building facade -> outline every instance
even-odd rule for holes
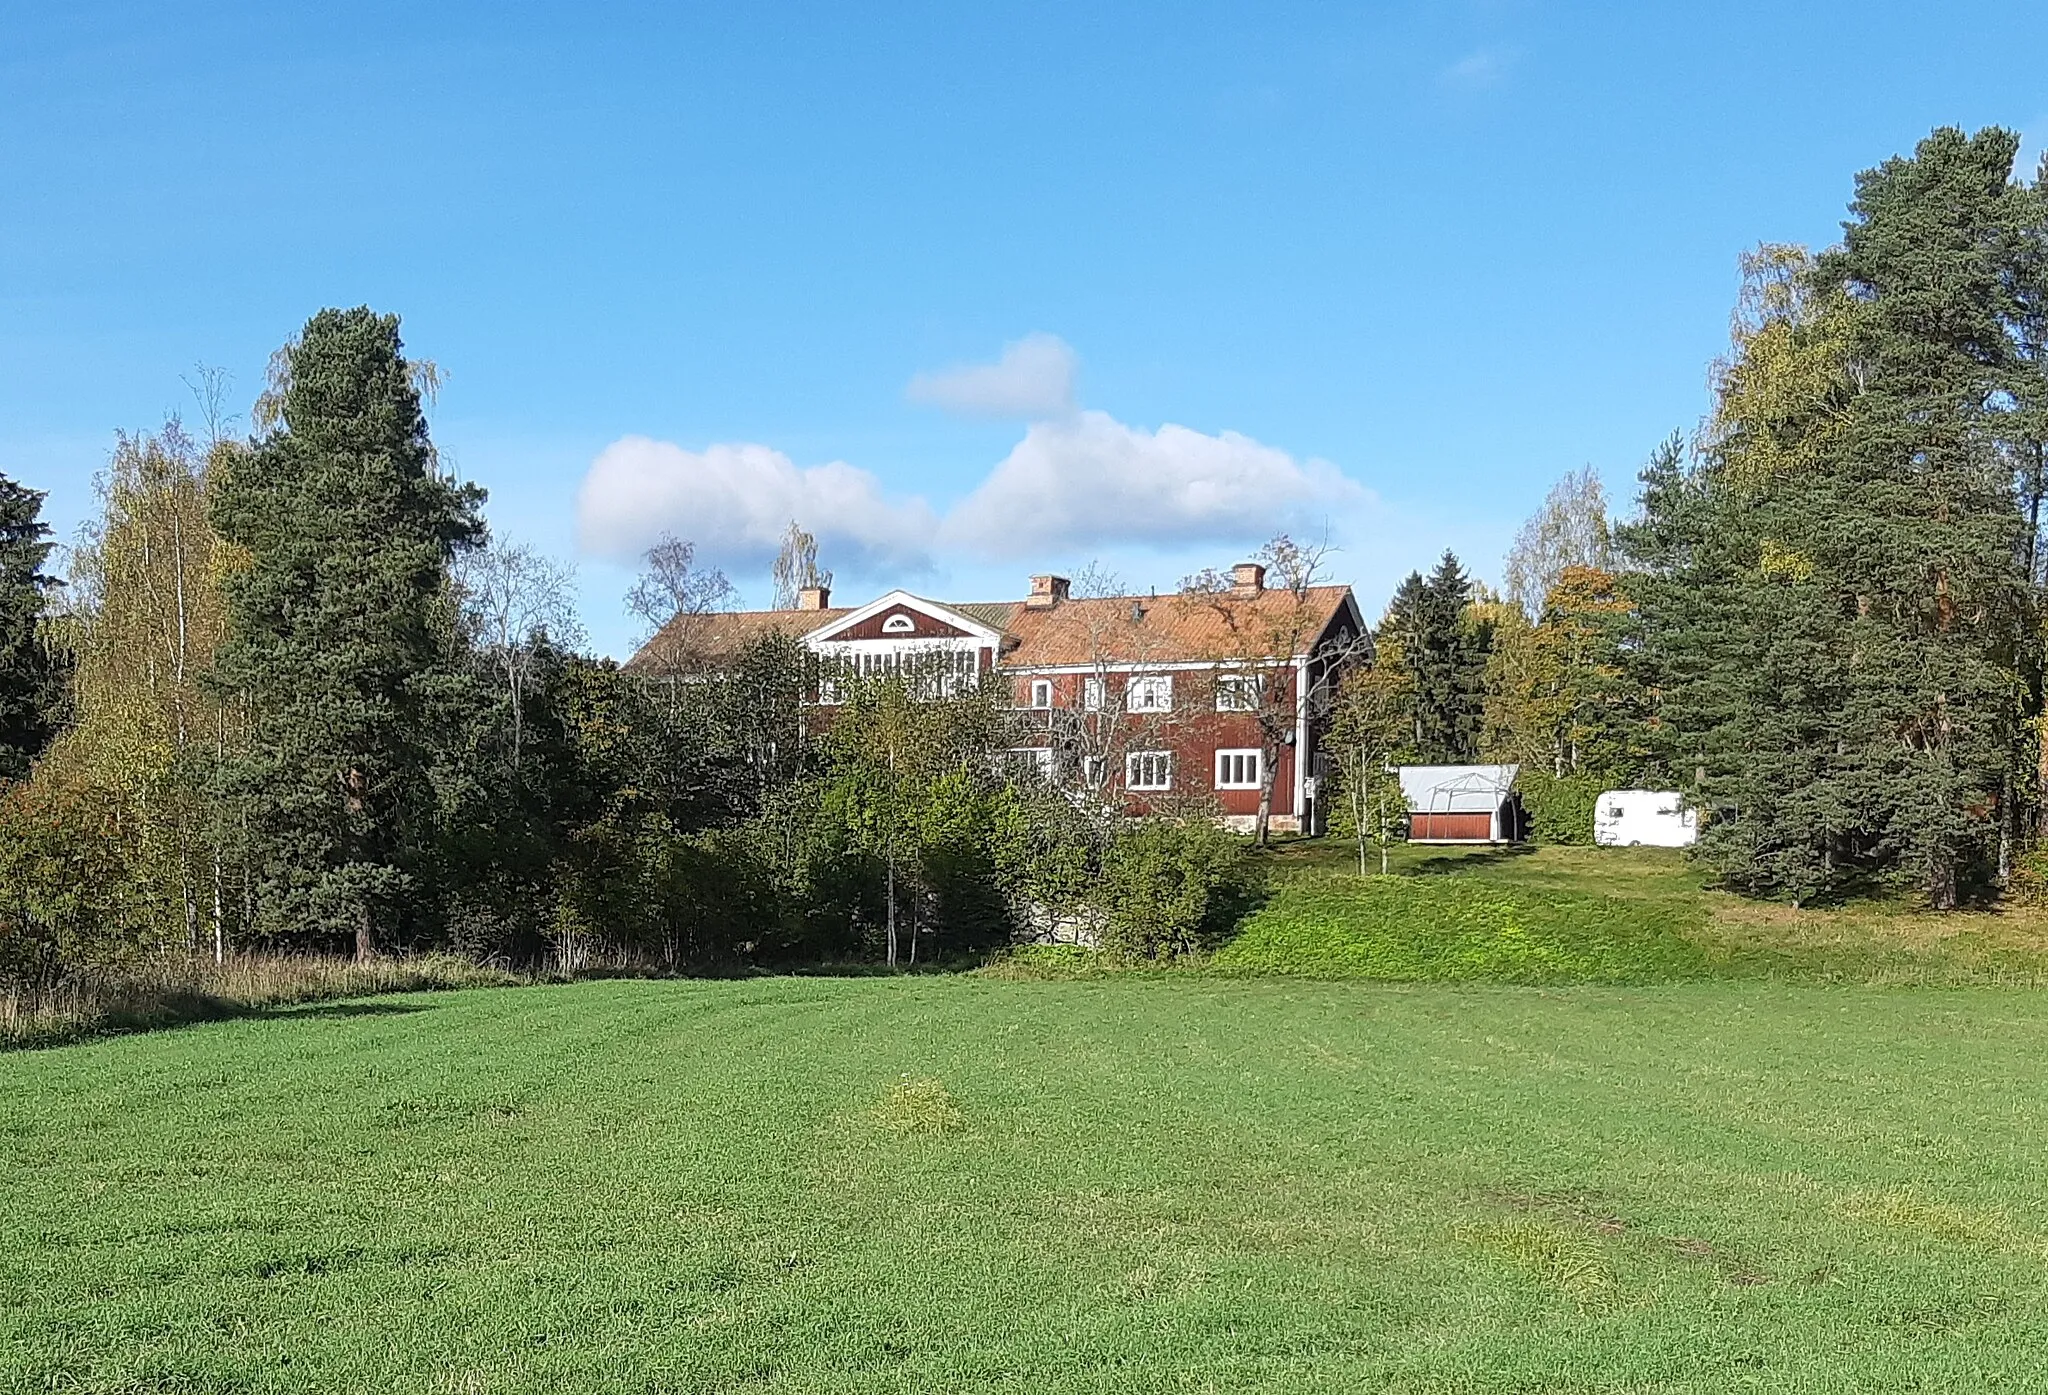
[[[1200,809],[1249,830],[1266,795],[1277,831],[1319,831],[1318,758],[1332,693],[1346,668],[1369,657],[1369,636],[1348,586],[1267,587],[1265,567],[1248,563],[1234,568],[1229,586],[1166,596],[1074,597],[1066,577],[1039,575],[1022,601],[966,604],[938,601],[898,589],[856,608],[834,608],[824,588],[806,589],[795,609],[680,617],[637,654],[628,667],[658,668],[664,651],[684,648],[710,662],[770,632],[797,638],[819,658],[818,710],[827,718],[850,682],[861,677],[904,672],[942,692],[991,679],[1007,687],[1017,717],[1010,758],[1021,772],[1094,792],[1134,811]]]

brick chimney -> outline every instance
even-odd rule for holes
[[[829,607],[830,597],[830,588],[823,586],[807,586],[798,589],[797,609],[805,611],[819,611]]]
[[[1032,576],[1030,593],[1025,603],[1028,608],[1039,609],[1051,608],[1068,599],[1071,585],[1069,578],[1048,574]]]
[[[1242,596],[1254,596],[1263,593],[1266,569],[1264,565],[1254,562],[1241,562],[1232,567],[1232,593]]]

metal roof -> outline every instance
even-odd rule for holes
[[[1426,813],[1492,813],[1510,795],[1519,770],[1519,764],[1497,765],[1442,765],[1398,767],[1397,776],[1404,798],[1411,811]]]

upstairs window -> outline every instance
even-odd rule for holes
[[[1215,787],[1219,789],[1257,789],[1261,783],[1262,765],[1261,751],[1255,749],[1226,749],[1215,752],[1216,768]]]
[[[1165,712],[1171,710],[1173,702],[1172,677],[1167,675],[1132,676],[1127,685],[1127,709],[1132,712]]]
[[[1132,752],[1126,759],[1126,787],[1132,790],[1169,790],[1172,784],[1172,756],[1169,751]]]
[[[1259,677],[1251,675],[1226,675],[1216,678],[1216,710],[1220,712],[1254,712],[1259,710],[1263,684]]]
[[[915,632],[915,622],[909,614],[899,612],[886,619],[881,627],[884,634],[906,634]]]
[[[1093,712],[1102,710],[1106,704],[1106,682],[1101,676],[1090,676],[1083,679],[1083,710]]]
[[[1053,705],[1053,682],[1047,679],[1037,679],[1031,681],[1029,706],[1034,709],[1050,709]]]

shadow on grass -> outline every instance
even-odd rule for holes
[[[1477,850],[1431,854],[1412,862],[1406,870],[1411,875],[1448,875],[1497,867],[1533,855],[1536,851],[1536,844],[1523,842],[1490,846]]]
[[[230,1015],[244,1017],[297,1019],[320,1018],[341,1018],[408,1015],[432,1010],[432,1004],[379,1002],[342,1002],[281,1005],[267,1008],[255,1008]]]
[[[429,1011],[432,1004],[365,1000],[372,993],[429,992],[470,985],[402,985],[384,989],[368,988],[344,1000],[307,998],[292,1002],[253,1002],[224,995],[183,989],[156,993],[135,993],[72,1015],[51,1014],[39,1021],[0,1023],[0,1053],[15,1050],[35,1050],[83,1044],[130,1035],[161,1032],[232,1020],[296,1020],[394,1016]]]

